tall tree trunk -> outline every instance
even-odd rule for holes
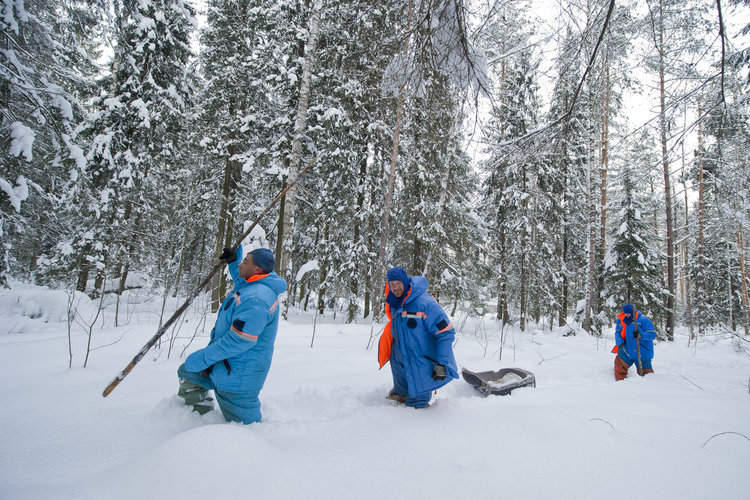
[[[357,191],[356,214],[354,222],[353,246],[355,249],[362,248],[366,248],[364,241],[359,241],[362,239],[361,230],[361,225],[363,221],[360,216],[364,210],[365,188],[367,180],[367,162],[366,145],[360,162],[359,182]],[[358,277],[355,275],[350,278],[349,288],[351,296],[348,310],[347,323],[353,322],[355,312],[358,307],[353,302],[357,299],[359,288]],[[369,313],[369,305],[366,297],[365,300],[365,310]],[[370,273],[361,273],[365,275]]]
[[[568,155],[567,146],[567,140],[562,140],[562,146],[563,170],[562,197],[563,201],[562,208],[562,246],[559,265],[562,278],[560,305],[558,317],[558,326],[564,326],[567,321],[569,285],[569,277],[567,267],[569,239],[569,216],[568,212],[570,205],[570,192],[569,165],[567,159]],[[564,129],[563,137],[567,138],[569,127],[569,119],[567,119],[563,125]],[[566,97],[564,109],[568,109]]]
[[[607,66],[607,59],[605,56],[604,63],[605,78],[603,98],[601,142],[601,168],[600,172],[601,188],[601,212],[600,216],[599,255],[599,261],[602,266],[606,258],[607,197],[608,153],[608,143],[610,104],[610,84],[609,69]],[[603,290],[604,272],[598,272],[598,290]],[[597,310],[600,310],[600,303],[597,301]],[[600,295],[597,299],[601,300]]]
[[[509,313],[507,291],[506,237],[504,228],[501,228],[500,241],[500,246],[498,249],[500,255],[499,270],[498,299],[497,314],[497,318],[502,321],[503,326],[509,322]]]
[[[566,266],[568,254],[568,231],[566,227],[563,231],[562,254],[561,258],[562,278],[561,298],[561,302],[558,319],[558,325],[563,326],[566,324],[568,307],[569,283],[569,279]]]
[[[683,244],[681,253],[682,257],[682,284],[681,288],[682,298],[682,303],[688,312],[687,316],[689,329],[689,337],[691,341],[694,337],[691,291],[691,279],[689,269],[690,264],[689,253],[689,240],[687,236],[689,235],[689,205],[687,181],[685,170],[685,158],[687,157],[685,151],[685,141],[683,141],[683,150],[682,154],[683,158],[682,167],[682,179],[684,195],[684,226],[686,229],[686,236]],[[687,130],[687,117],[684,129]],[[699,105],[699,117],[700,115],[700,103]],[[700,118],[697,122],[701,123]]]
[[[297,177],[301,163],[303,143],[307,120],[312,75],[315,58],[316,47],[319,36],[319,28],[322,6],[322,0],[316,0],[313,6],[309,29],[309,37],[305,49],[303,69],[292,143],[290,165],[288,179],[292,180]],[[293,222],[293,216],[296,204],[295,199],[297,188],[296,184],[284,195],[283,214],[282,219],[284,223],[279,225],[277,240],[281,242],[281,251],[277,253],[278,257],[276,268],[281,275],[291,279],[290,254],[292,247],[292,239],[294,231]]]
[[[230,203],[230,196],[235,167],[234,161],[232,159],[234,155],[234,146],[230,145],[227,150],[227,154],[224,167],[224,175],[221,200],[216,238],[214,244],[212,257],[220,255],[225,245],[227,230],[229,225],[231,204]],[[212,312],[216,312],[219,308],[223,299],[223,288],[225,288],[225,273],[216,273],[212,281],[211,288],[211,308]],[[234,114],[234,107],[230,106],[230,115]]]
[[[91,264],[86,257],[91,250],[91,246],[88,242],[80,251],[77,259],[78,263],[78,270],[75,290],[80,292],[85,293],[86,291]]]
[[[520,285],[519,316],[519,326],[521,331],[525,331],[528,312],[528,302],[527,298],[528,292],[528,273],[527,256],[530,251],[531,242],[525,228],[522,228],[523,234],[521,243],[522,253],[520,257]],[[527,183],[527,173],[526,164],[522,168],[522,192],[526,193],[529,191]],[[531,211],[527,197],[522,203],[522,210],[527,217]]]
[[[700,307],[705,308],[705,304],[707,299],[706,295],[705,280],[705,211],[704,196],[705,192],[704,171],[702,135],[701,125],[700,127],[701,108],[699,104],[698,111],[698,153],[698,200],[697,207],[698,229],[698,243],[696,259],[696,302]],[[699,313],[697,316],[698,336],[702,333],[702,328],[705,323],[706,319],[704,314]]]
[[[598,212],[597,208],[596,183],[594,179],[595,166],[597,162],[594,156],[595,147],[594,142],[594,106],[595,98],[593,94],[593,87],[590,86],[589,95],[589,128],[588,132],[589,146],[586,181],[587,193],[587,215],[586,219],[588,231],[588,260],[586,288],[587,294],[585,311],[582,328],[590,334],[592,333],[593,317],[595,313],[595,305],[597,301],[597,261],[598,249],[596,244],[597,236],[597,218]]]
[[[130,235],[130,240],[127,251],[125,255],[118,287],[117,294],[114,323],[116,328],[119,323],[119,313],[121,296],[125,289],[131,263],[134,253],[136,245],[136,234],[133,230]],[[131,203],[127,203],[124,217],[126,221],[130,218],[132,207]],[[136,218],[135,224],[132,226],[136,228],[139,227],[140,217],[140,213]]]
[[[658,44],[659,65],[660,105],[659,119],[662,154],[662,162],[664,178],[666,221],[666,237],[667,279],[666,316],[665,332],[669,341],[674,341],[675,313],[675,293],[674,256],[673,212],[671,191],[670,168],[668,156],[666,110],[665,72],[664,49],[664,1],[660,1]]]
[[[741,301],[743,313],[743,323],[744,331],[746,336],[750,334],[750,301],[748,289],[748,274],[745,261],[745,249],[743,232],[741,224],[738,227],[738,231],[737,235],[738,241],[739,263],[740,269],[741,291]]]
[[[404,94],[404,86],[400,87],[397,104],[393,140],[393,145],[391,154],[388,186],[385,199],[383,216],[381,224],[381,235],[379,247],[378,260],[376,267],[375,279],[373,295],[375,299],[374,316],[377,320],[381,313],[382,294],[378,293],[377,288],[382,285],[385,265],[385,255],[388,232],[388,227],[390,212],[390,207],[392,202],[395,178],[396,161],[398,154],[399,142],[405,97]],[[413,0],[409,0],[408,12],[406,21],[407,25],[407,34],[411,29],[411,19],[413,8]],[[403,52],[404,56],[408,55],[409,35],[404,39]]]
[[[319,272],[320,280],[318,290],[317,310],[320,315],[323,315],[325,310],[325,300],[327,289],[326,281],[328,276],[329,266],[326,262],[327,257],[325,254],[321,256],[321,263]],[[329,224],[326,223],[323,228],[322,243],[321,248],[330,248],[330,241]]]

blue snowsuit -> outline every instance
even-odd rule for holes
[[[410,277],[410,290],[400,305],[391,306],[390,313],[392,318],[391,331],[393,338],[390,353],[390,363],[394,384],[393,393],[407,397],[405,404],[417,408],[425,407],[429,404],[431,392],[445,385],[458,376],[456,364],[452,349],[455,333],[451,323],[444,311],[434,298],[426,293],[428,282],[423,276]],[[434,380],[431,376],[436,363],[446,366],[447,377],[443,380]]]
[[[243,256],[238,249],[237,259],[227,265],[235,285],[234,289],[221,306],[208,346],[189,355],[177,375],[207,389],[213,389],[220,408],[226,420],[248,424],[261,420],[260,403],[258,397],[270,368],[279,320],[279,295],[288,288],[285,280],[273,272],[244,279],[239,276],[239,264]],[[203,377],[198,373],[212,366],[209,379]]]
[[[615,334],[616,345],[612,352],[617,352],[619,358],[629,366],[637,363],[638,355],[638,348],[635,337],[633,336],[635,328],[632,317],[626,317],[624,313],[619,313]],[[643,369],[651,369],[652,365],[651,361],[654,356],[654,347],[653,342],[656,338],[656,333],[653,324],[650,319],[643,315],[638,311],[634,311],[639,332],[641,336],[640,342],[640,350],[642,366]]]

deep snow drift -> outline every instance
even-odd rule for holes
[[[14,284],[14,290],[0,290],[0,499],[204,499],[208,498],[303,499],[417,498],[508,499],[746,499],[750,488],[750,397],[747,386],[750,358],[728,335],[705,338],[690,347],[683,333],[674,343],[657,343],[654,375],[615,382],[612,373],[612,331],[603,340],[583,335],[563,337],[561,331],[510,329],[499,361],[499,326],[490,318],[452,318],[460,330],[455,347],[457,362],[475,371],[517,366],[535,373],[538,387],[518,389],[510,395],[483,397],[461,379],[440,390],[430,409],[414,410],[384,400],[391,383],[389,367],[378,372],[375,349],[366,350],[372,327],[370,322],[348,325],[329,317],[318,318],[312,349],[313,315],[293,309],[280,327],[272,369],[261,397],[264,422],[248,426],[224,423],[218,410],[202,417],[179,404],[175,372],[183,350],[198,327],[199,334],[185,352],[204,347],[215,316],[208,314],[203,332],[197,306],[190,309],[168,355],[168,334],[160,349],[154,349],[106,399],[100,393],[158,328],[161,298],[128,294],[121,303],[119,327],[114,328],[114,297],[107,297],[103,318],[96,318],[88,367],[83,369],[88,327],[99,305],[79,296],[81,314],[72,326],[73,368],[68,368],[67,293]],[[166,306],[166,317],[175,309],[175,302]]]

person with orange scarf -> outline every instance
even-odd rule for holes
[[[614,371],[616,380],[622,380],[627,377],[629,367],[635,364],[640,376],[653,372],[652,361],[654,354],[654,341],[657,335],[651,320],[636,310],[632,304],[624,304],[621,313],[617,316],[618,320],[615,330],[616,346],[612,349],[612,353],[617,353],[614,364]]]
[[[432,296],[426,292],[428,284],[426,278],[419,276],[409,277],[404,269],[398,266],[388,270],[386,289],[386,311],[389,321],[379,342],[379,364],[381,369],[389,360],[393,378],[393,388],[386,398],[416,408],[428,407],[433,391],[458,378],[457,369],[452,347],[455,336],[455,331],[450,320],[442,308]]]

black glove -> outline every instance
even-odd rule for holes
[[[640,339],[642,336],[640,332],[636,329],[635,331],[634,329],[633,335],[636,340]]]
[[[236,252],[227,247],[223,249],[222,253],[218,258],[218,259],[226,264],[227,264],[236,260],[237,258]]]
[[[435,364],[433,369],[432,376],[433,380],[445,380],[447,376],[447,374],[445,366],[440,364]]]

